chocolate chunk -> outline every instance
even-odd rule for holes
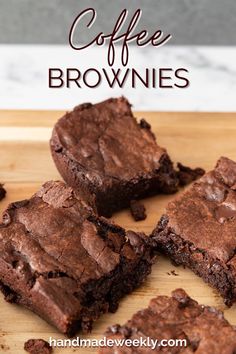
[[[145,206],[143,204],[136,200],[132,200],[130,203],[130,210],[133,217],[135,221],[138,221],[145,220],[147,216],[145,210],[146,212]]]
[[[177,168],[178,166],[179,171],[177,171],[177,175],[179,180],[179,184],[182,186],[188,185],[189,184],[197,179],[203,175],[204,175],[205,171],[201,168],[198,168],[192,169],[189,167],[185,166],[180,163],[177,163]]]
[[[52,347],[49,344],[49,343],[42,339],[29,339],[24,345],[24,350],[31,354],[51,354],[53,351]]]

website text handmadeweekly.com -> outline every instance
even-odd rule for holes
[[[71,339],[55,339],[50,336],[49,341],[50,346],[55,347],[84,347],[121,347],[125,346],[126,347],[147,347],[153,350],[159,347],[187,347],[187,339],[155,339],[148,337],[143,338],[141,337],[134,339],[129,339],[125,338],[121,339],[111,339],[104,337],[101,339],[83,339],[79,337]]]

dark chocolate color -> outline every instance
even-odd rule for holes
[[[180,186],[184,186],[189,184],[196,180],[202,176],[204,175],[205,171],[204,169],[198,167],[193,169],[184,165],[180,163],[177,163],[177,165],[178,169],[177,174],[179,181]]]
[[[149,124],[143,118],[139,124],[133,116],[129,102],[122,97],[117,99],[110,99],[94,105],[90,104],[84,104],[77,107],[58,121],[54,128],[50,144],[53,158],[58,169],[65,181],[76,189],[82,188],[88,190],[96,195],[96,202],[99,214],[110,217],[114,211],[129,206],[131,200],[159,193],[172,193],[176,191],[178,186],[178,180],[171,161],[165,149],[158,146]]]
[[[0,201],[5,197],[6,193],[6,191],[1,183],[0,184]]]
[[[147,347],[116,347],[100,349],[99,354],[139,354],[158,353],[162,352],[172,354],[188,354],[192,353],[203,354],[234,354],[236,351],[236,329],[229,324],[221,312],[214,308],[200,305],[188,296],[185,291],[180,288],[172,292],[172,297],[160,296],[151,300],[147,308],[138,312],[124,325],[116,325],[109,328],[106,333],[107,339],[129,339],[133,340],[141,337],[144,339],[150,338],[159,340],[166,339],[186,339],[187,346],[177,346],[158,347],[153,350]]]
[[[103,218],[96,217],[93,197],[82,192],[74,191],[62,182],[47,182],[42,187],[31,199],[11,204],[3,215],[3,223],[0,227],[0,273],[1,289],[8,301],[24,305],[58,328],[63,333],[73,335],[80,327],[85,332],[91,330],[92,324],[102,313],[109,311],[113,312],[117,309],[120,297],[130,292],[144,280],[151,269],[152,257],[151,240],[143,234],[137,234],[131,231],[127,231]]]
[[[136,222],[137,221],[145,220],[147,216],[146,214],[146,210],[144,205],[140,202],[136,200],[131,200],[130,204],[130,208],[131,214]]]
[[[24,345],[24,350],[31,354],[51,354],[53,351],[52,347],[49,344],[49,343],[42,339],[29,339]]]
[[[171,257],[176,264],[182,264],[190,268],[207,282],[217,289],[224,298],[226,303],[229,305],[236,301],[236,193],[236,162],[221,156],[214,170],[206,174],[200,179],[189,189],[179,197],[169,203],[165,214],[161,219],[153,234],[157,242],[158,248]]]

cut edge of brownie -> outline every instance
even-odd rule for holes
[[[63,179],[74,189],[84,189],[96,196],[96,205],[100,216],[111,217],[113,213],[124,208],[128,208],[132,199],[137,199],[137,200],[158,194],[172,194],[178,191],[178,179],[174,170],[173,164],[168,155],[168,154],[163,155],[160,161],[160,168],[147,176],[142,176],[138,178],[138,182],[132,180],[123,184],[118,185],[112,194],[107,195],[98,191],[95,191],[93,186],[86,178],[86,171],[81,165],[79,170],[77,164],[64,153],[64,149],[57,151],[53,149],[53,146],[51,142],[51,148],[53,159]],[[117,195],[123,196],[118,200]],[[76,173],[71,173],[71,171],[76,171]]]
[[[152,236],[156,243],[156,249],[169,257],[176,266],[182,265],[187,267],[192,270],[195,274],[199,276],[207,283],[218,290],[224,300],[225,304],[229,307],[236,301],[235,285],[235,281],[230,270],[226,265],[218,259],[212,257],[205,250],[195,247],[193,243],[183,239],[180,235],[176,234],[172,228],[168,227],[168,222],[169,220],[168,215],[163,214],[157,226],[152,233]]]

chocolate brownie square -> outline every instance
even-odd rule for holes
[[[36,313],[67,335],[73,335],[80,327],[85,332],[91,330],[92,324],[102,313],[109,311],[114,312],[118,306],[119,299],[142,283],[150,271],[153,257],[150,239],[144,235],[125,230],[101,217],[96,217],[94,202],[91,195],[85,195],[84,191],[74,191],[62,182],[47,182],[33,197],[27,200],[11,204],[3,215],[3,222],[0,226],[0,276],[1,288],[7,300],[23,305]]]
[[[96,204],[100,215],[111,216],[114,211],[129,206],[131,200],[140,198],[159,193],[173,193],[177,190],[178,180],[171,161],[165,149],[158,145],[149,125],[143,118],[139,124],[132,114],[130,103],[123,97],[117,99],[110,99],[97,104],[83,104],[78,106],[71,112],[62,117],[55,125],[50,143],[53,158],[60,173],[66,182],[75,189],[83,188],[88,190],[96,195]]]
[[[229,305],[236,301],[236,163],[225,157],[221,157],[213,171],[207,173],[190,187],[187,191],[168,204],[165,215],[161,219],[153,234],[157,243],[157,247],[171,258],[177,265],[181,264],[188,267],[210,284],[218,290],[225,300],[226,304]]]
[[[151,300],[147,308],[138,312],[124,325],[115,325],[109,328],[106,333],[107,340],[129,343],[131,342],[131,346],[124,346],[116,345],[100,349],[99,354],[122,354],[161,353],[177,354],[184,353],[188,354],[192,353],[205,354],[234,354],[236,351],[236,329],[227,322],[222,313],[215,308],[201,305],[189,297],[183,289],[174,290],[171,297],[163,296],[159,296]]]

